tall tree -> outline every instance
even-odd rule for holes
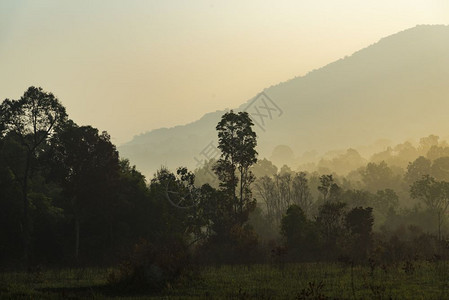
[[[310,213],[310,211],[313,199],[310,190],[307,177],[305,172],[300,172],[295,174],[292,182],[293,196],[293,200],[304,212],[307,217]]]
[[[373,209],[370,207],[362,208],[364,207],[356,207],[347,213],[345,220],[345,225],[349,232],[351,241],[350,241],[352,253],[353,257],[359,260],[365,259],[368,253],[368,251],[372,243],[372,227],[374,223],[374,218],[372,212]]]
[[[323,175],[319,177],[320,183],[320,184],[317,188],[319,192],[323,195],[323,199],[325,202],[329,200],[330,201],[338,201],[341,193],[341,188],[334,182],[333,175]]]
[[[0,121],[1,123],[2,135],[9,133],[16,135],[25,149],[25,164],[20,178],[22,193],[23,210],[22,217],[23,245],[25,262],[29,263],[29,250],[31,238],[31,228],[29,212],[30,202],[28,195],[29,191],[28,183],[33,162],[39,154],[39,148],[43,146],[54,133],[56,129],[67,120],[67,115],[65,109],[56,97],[51,93],[46,92],[39,88],[33,86],[28,88],[22,97],[18,100],[4,100],[0,107],[1,117]]]
[[[219,143],[218,147],[221,151],[221,156],[213,168],[219,179],[221,181],[220,186],[226,193],[228,198],[232,203],[237,222],[243,224],[248,218],[249,212],[254,209],[255,202],[252,198],[250,186],[254,179],[252,172],[250,171],[250,167],[257,162],[257,152],[255,148],[257,144],[256,135],[252,128],[253,123],[247,112],[243,112],[235,113],[232,111],[223,115],[221,120],[216,127]]]
[[[412,162],[409,162],[406,173],[404,176],[405,181],[410,185],[411,185],[416,181],[420,180],[424,175],[430,175],[431,173],[431,160],[424,157],[425,156],[421,156]]]
[[[366,189],[371,192],[375,192],[378,190],[382,190],[388,188],[393,188],[397,187],[400,181],[400,178],[394,174],[392,169],[383,161],[377,164],[375,163],[368,163],[365,169],[360,172],[361,173],[362,181],[365,185]]]
[[[54,146],[52,153],[52,161],[54,162],[56,179],[63,186],[66,202],[64,206],[69,214],[72,216],[74,224],[74,234],[75,238],[74,257],[78,260],[80,244],[80,231],[81,223],[90,216],[98,218],[100,210],[103,216],[111,216],[106,212],[112,208],[112,191],[117,185],[117,181],[120,167],[118,153],[113,145],[110,141],[109,135],[105,132],[100,134],[97,129],[90,126],[78,126],[70,122],[52,141]]]
[[[441,226],[444,220],[444,217],[449,207],[449,182],[442,181],[438,181],[434,178],[428,175],[426,175],[422,177],[422,179],[417,181],[411,186],[410,193],[412,198],[420,200],[425,203],[430,210],[437,215],[438,227],[438,235],[439,241],[441,238]]]
[[[338,253],[337,242],[344,232],[344,219],[345,213],[346,203],[339,202],[327,201],[321,206],[319,208],[318,214],[316,218],[316,221],[321,230],[324,237],[325,245],[325,251],[327,254],[327,256],[336,256]]]

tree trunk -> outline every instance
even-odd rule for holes
[[[243,170],[241,166],[240,173],[240,213],[242,216],[243,212],[243,182],[244,178],[243,177]]]
[[[80,226],[80,222],[78,216],[75,216],[75,251],[74,255],[76,263],[78,261],[79,253],[79,240]]]
[[[29,202],[27,193],[28,191],[28,176],[30,167],[31,155],[30,153],[27,153],[27,157],[22,185],[22,193],[23,207],[22,226],[23,234],[22,238],[23,246],[23,258],[26,265],[28,268],[30,265],[30,257],[29,253],[30,247],[30,231],[29,208]]]

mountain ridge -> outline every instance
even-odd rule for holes
[[[279,144],[287,144],[294,149],[297,155],[304,151],[315,149],[322,151],[370,143],[381,138],[387,138],[395,140],[426,135],[439,128],[440,116],[430,121],[430,126],[425,134],[419,127],[428,123],[422,117],[423,113],[432,114],[436,109],[441,111],[449,107],[443,100],[449,97],[447,85],[449,78],[449,25],[420,25],[383,38],[377,42],[323,67],[264,89],[263,92],[283,110],[281,117],[268,120],[265,130],[256,128],[259,138],[258,150],[261,157],[268,157],[275,146]],[[189,123],[168,128],[160,128],[136,136],[129,142],[119,147],[120,153],[127,158],[148,176],[163,164],[172,169],[183,164],[191,168],[199,166],[195,160],[210,142],[216,143],[215,127],[221,116],[227,110],[218,110],[206,114],[197,120]],[[418,123],[407,129],[394,123],[394,117],[406,117],[408,113],[409,120],[414,120]],[[244,110],[257,96],[256,95],[234,110]],[[420,99],[426,99],[426,105],[419,105]],[[339,138],[339,133],[350,137]],[[404,108],[407,98],[410,103]],[[449,124],[445,123],[445,128],[449,129]]]

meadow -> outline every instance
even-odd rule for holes
[[[159,294],[121,292],[108,285],[108,276],[112,270],[104,268],[59,269],[39,271],[32,273],[20,272],[0,273],[0,299],[7,299],[141,299],[449,299],[449,263],[445,261],[407,261],[400,263],[388,265],[377,265],[353,266],[349,264],[335,263],[264,264],[258,265],[229,265],[204,267],[181,279],[177,285],[167,286]]]

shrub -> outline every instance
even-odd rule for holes
[[[125,292],[152,291],[159,291],[168,286],[173,284],[185,274],[189,266],[189,257],[186,244],[182,240],[176,239],[156,243],[151,243],[145,240],[142,240],[134,246],[134,248],[129,257],[120,264],[118,269],[110,274],[108,280],[111,287]]]

